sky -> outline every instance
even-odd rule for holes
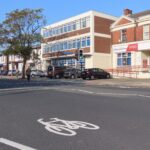
[[[123,12],[123,9],[128,8],[134,11],[132,12],[135,13],[146,10],[150,9],[150,0],[0,0],[2,1],[0,5],[0,22],[2,22],[5,18],[5,14],[13,10],[17,9],[30,8],[34,9],[38,8],[42,8],[44,9],[43,13],[45,16],[47,21],[47,25],[71,17],[90,10],[94,10],[108,14],[110,14],[116,16],[121,16]]]

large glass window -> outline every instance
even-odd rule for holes
[[[85,28],[86,26],[86,18],[83,18],[81,21],[81,28]]]
[[[81,43],[80,39],[77,39],[77,48],[81,48]]]
[[[87,17],[86,20],[86,27],[90,27],[90,17]]]
[[[117,66],[131,66],[131,53],[120,53],[118,54],[117,55]]]
[[[73,48],[76,48],[76,40],[73,40]]]
[[[76,28],[78,31],[81,27],[80,20],[77,20],[76,23]]]
[[[63,31],[63,27],[60,28],[60,32],[62,35]]]
[[[83,38],[82,39],[82,47],[85,47],[86,45],[86,41],[85,37]]]
[[[68,24],[68,32],[72,31],[71,30],[71,24]]]
[[[90,37],[87,37],[86,40],[86,41],[87,44],[85,45],[90,46]]]
[[[67,42],[64,42],[64,50],[68,49],[67,48]]]
[[[60,51],[64,50],[63,49],[63,43],[60,43]]]
[[[76,30],[76,22],[73,22],[73,30]]]
[[[67,32],[67,25],[64,25],[64,32]]]

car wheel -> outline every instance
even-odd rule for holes
[[[61,78],[60,77],[58,73],[55,77],[57,79]]]
[[[107,79],[110,79],[110,75],[108,73],[106,76]]]
[[[71,75],[71,79],[75,79],[75,76],[73,75]]]

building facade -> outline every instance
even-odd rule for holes
[[[129,73],[131,77],[133,73],[133,77],[142,78],[150,78],[150,74],[149,70],[150,66],[150,10],[134,14],[133,15],[132,10],[128,9],[125,9],[124,12],[123,16],[120,17],[116,22],[112,24],[111,28],[112,38],[112,43],[113,63],[113,68],[123,68],[128,73]]]
[[[112,63],[111,56],[111,47],[110,45],[111,41],[110,26],[113,22],[117,20],[117,18],[113,16],[102,13],[101,13],[94,11],[90,11],[74,17],[70,18],[45,27],[44,26],[41,32],[41,33],[44,39],[42,45],[41,43],[42,54],[42,58],[43,70],[47,70],[48,65],[61,66],[69,66],[78,68],[82,65],[83,68],[91,68],[95,67],[102,68],[110,68]],[[77,60],[75,56],[80,51],[78,50],[82,50],[83,54],[83,55],[82,59]]]
[[[0,70],[7,70],[7,62],[8,64],[8,69],[11,70],[20,70],[18,71],[22,72],[23,62],[23,60],[21,56],[17,55],[9,55],[9,57],[6,56],[1,53],[0,56]],[[34,69],[36,69],[41,70],[42,68],[41,55],[42,57],[41,52],[41,47],[39,46],[35,46],[32,52],[31,57],[27,62],[27,63],[26,67],[30,66]]]

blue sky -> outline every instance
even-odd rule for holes
[[[47,24],[56,23],[54,22],[60,21],[69,17],[71,17],[87,11],[90,10],[94,10],[102,12],[116,16],[118,16],[122,15],[122,12],[124,8],[128,8],[133,10],[134,13],[150,9],[150,1],[148,0],[4,0],[1,2],[0,9],[0,22],[2,22],[5,18],[5,14],[15,9],[32,8],[43,8],[44,10],[44,16],[45,14],[47,20]]]

